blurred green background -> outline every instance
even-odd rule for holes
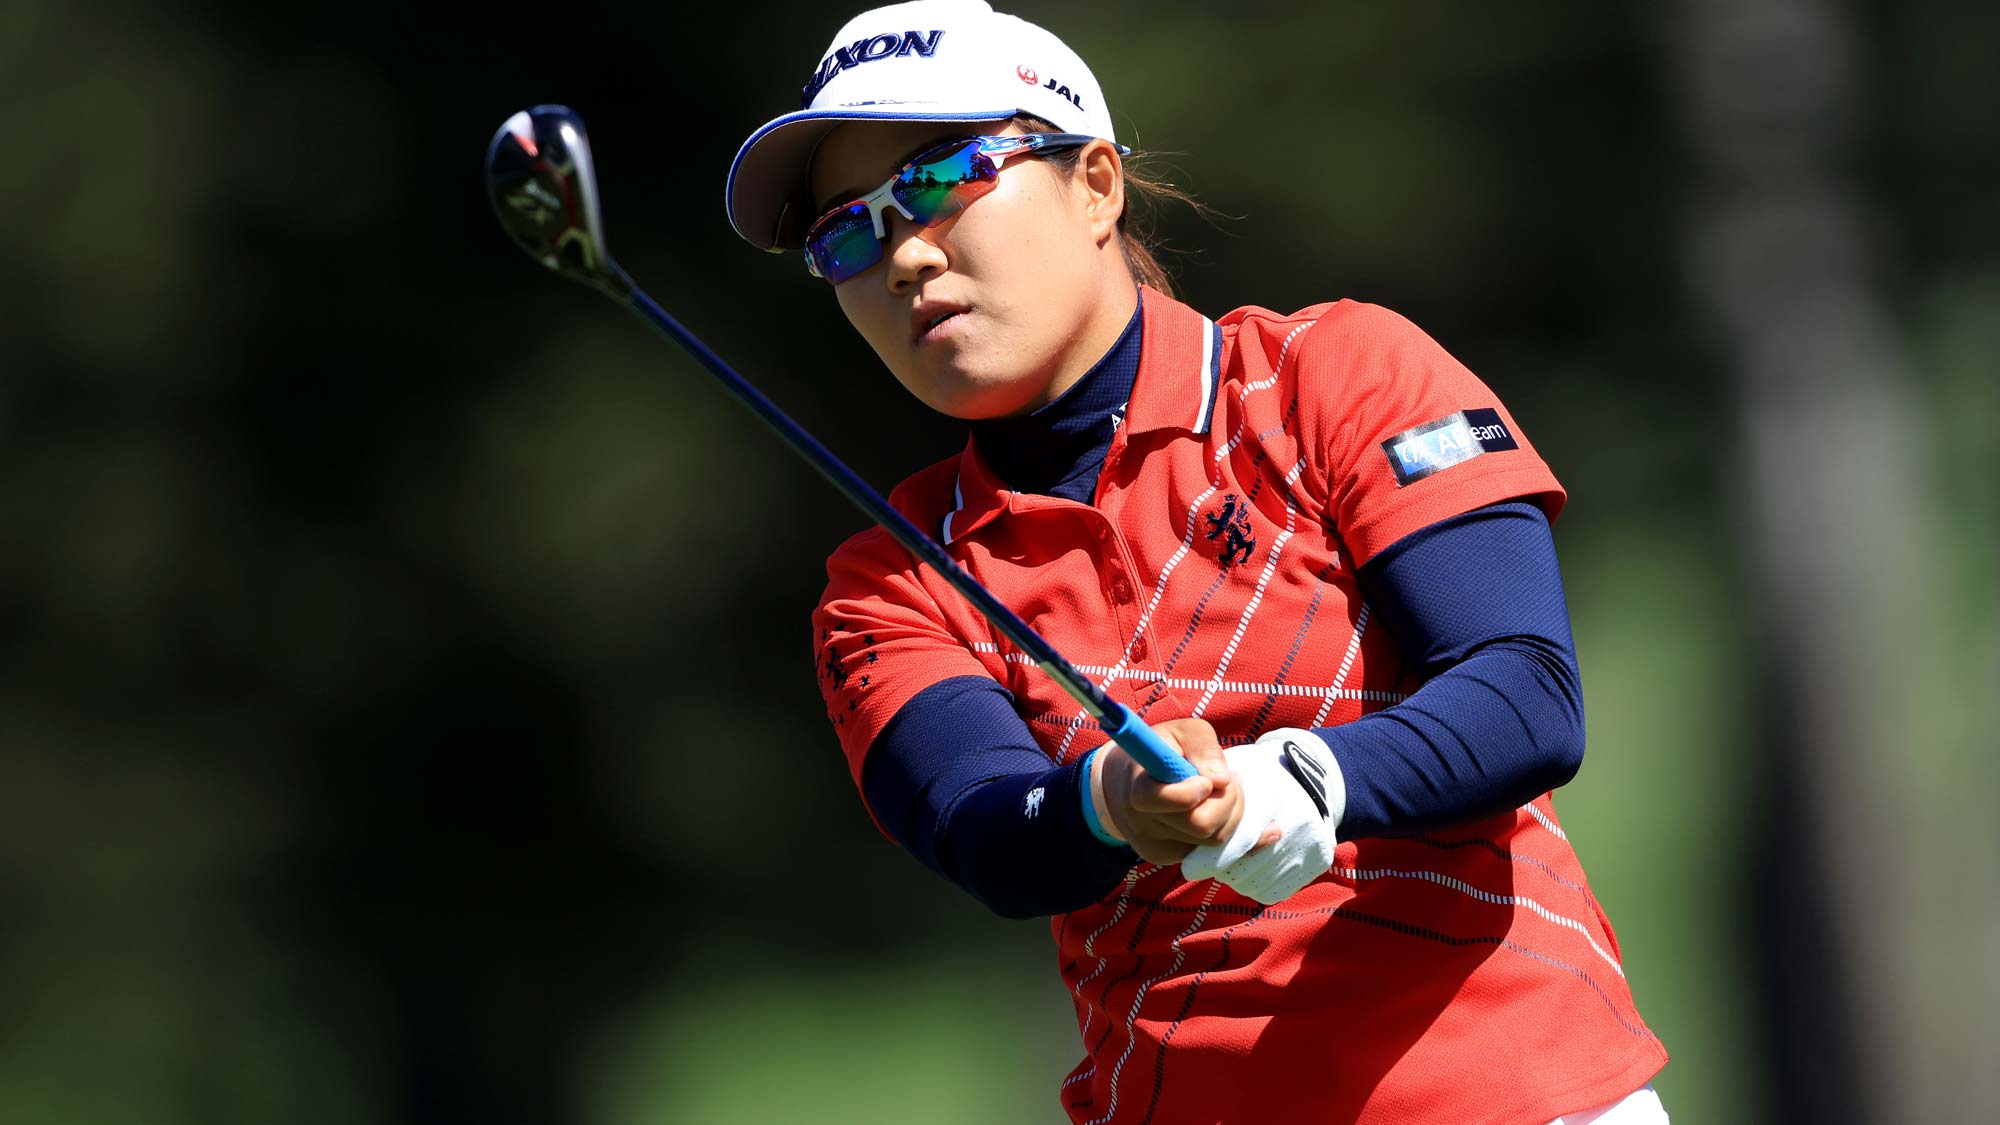
[[[881,487],[959,447],[960,432],[895,389],[798,259],[760,256],[732,236],[720,206],[728,162],[751,129],[788,108],[848,10],[809,2],[466,10],[355,4],[5,2],[0,21],[13,167],[0,186],[0,1123],[1017,1122],[1059,1120],[1054,1086],[1080,1053],[1044,925],[995,920],[878,837],[857,801],[815,695],[807,622],[828,553],[860,517],[637,319],[527,263],[498,233],[479,178],[484,144],[508,113],[543,100],[574,105],[591,125],[613,248],[656,299]],[[1122,133],[1230,219],[1160,215],[1186,300],[1210,314],[1355,296],[1408,314],[1498,389],[1572,493],[1558,532],[1588,691],[1590,760],[1556,801],[1619,937],[1638,1003],[1675,1058],[1657,1081],[1677,1122],[1976,1120],[1999,1104],[1999,730],[2000,100],[1993,95],[2000,8],[1963,0],[1212,4],[1019,2],[1008,9],[1057,31],[1093,64]]]

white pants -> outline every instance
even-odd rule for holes
[[[1649,1083],[1631,1094],[1595,1108],[1562,1116],[1548,1125],[1667,1125],[1669,1120],[1660,1098]]]

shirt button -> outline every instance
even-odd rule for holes
[[[1108,525],[1101,522],[1097,525],[1096,536],[1100,541],[1107,539],[1109,532]]]
[[[1110,596],[1113,602],[1119,604],[1124,604],[1132,601],[1132,590],[1129,584],[1122,577],[1114,579],[1110,585]]]
[[[1129,650],[1131,660],[1137,662],[1145,660],[1148,652],[1145,640],[1141,638],[1134,641]]]

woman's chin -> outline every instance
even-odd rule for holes
[[[935,411],[968,421],[998,418],[1023,412],[1036,397],[1032,380],[1015,373],[968,368],[964,362],[968,357],[954,357],[954,363],[919,362],[919,372],[901,380],[918,398]]]

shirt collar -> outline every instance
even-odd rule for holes
[[[1206,435],[1212,423],[1220,388],[1222,333],[1214,322],[1197,311],[1149,287],[1140,286],[1140,363],[1123,424],[1113,441],[1128,442],[1132,435],[1173,428]],[[952,505],[935,530],[940,540],[947,544],[985,525],[1008,508],[1012,495],[979,451],[976,438],[970,436],[960,458]]]
[[[1220,388],[1222,333],[1215,323],[1192,308],[1150,288],[1141,287],[1143,321],[1140,369],[1123,428],[1127,435],[1177,427],[1198,434],[1206,434],[1211,425]]]

